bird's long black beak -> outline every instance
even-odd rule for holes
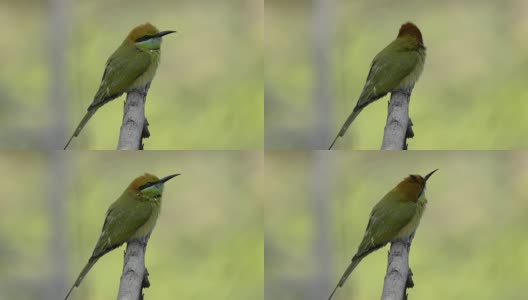
[[[182,174],[172,174],[174,175],[169,175],[159,180],[160,183],[164,183],[169,180],[173,178],[174,177],[181,175]]]
[[[176,33],[176,31],[168,30],[170,31],[162,31],[156,34],[155,36],[157,37],[161,37],[172,33]]]
[[[435,170],[426,175],[425,176],[424,178],[426,182],[427,182],[427,181],[431,175],[432,175],[437,171],[439,170],[437,169],[435,169]]]

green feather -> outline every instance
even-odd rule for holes
[[[412,73],[417,68],[420,74],[423,67],[423,63],[422,52],[410,49],[405,38],[398,38],[377,54],[372,63],[365,85],[357,103],[356,107],[361,108],[395,90],[405,81],[406,77]],[[414,79],[412,85],[416,81],[418,76]]]
[[[126,43],[123,43],[111,56],[108,60],[106,66],[100,86],[95,96],[93,101],[88,110],[98,107],[128,91],[133,84],[142,74],[146,72],[151,62],[151,57],[149,53],[138,49],[134,46]]]
[[[356,256],[363,257],[385,245],[397,237],[399,232],[403,228],[412,220],[416,213],[417,204],[411,201],[405,201],[401,193],[392,190],[380,200],[372,210],[365,234],[357,252]]]
[[[92,257],[99,257],[119,246],[131,239],[136,237],[134,234],[154,216],[154,210],[159,210],[159,207],[152,201],[139,201],[135,198],[134,191],[126,190],[118,200],[111,205],[107,212],[101,235],[93,252]],[[145,235],[152,230],[154,226],[151,227]],[[155,218],[158,215],[156,211]]]
[[[361,94],[354,109],[345,122],[328,149],[331,149],[339,137],[343,137],[349,127],[362,110],[369,104],[383,97],[388,93],[398,90],[405,90],[413,87],[423,71],[426,53],[424,48],[417,44],[417,41],[413,37],[404,36],[396,39],[375,56],[371,65],[367,79]]]

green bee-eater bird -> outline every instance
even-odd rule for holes
[[[383,97],[388,93],[402,90],[405,91],[411,90],[423,71],[426,54],[426,49],[424,45],[421,33],[418,27],[412,23],[409,22],[402,25],[399,31],[397,38],[374,57],[365,85],[354,109],[345,122],[328,149],[331,149],[339,137],[343,137],[348,128],[354,120],[365,107],[371,103]]]
[[[73,137],[77,137],[83,128],[96,111],[103,105],[125,93],[144,86],[153,80],[160,58],[160,48],[163,36],[176,31],[160,31],[149,23],[135,27],[128,35],[119,47],[110,57],[107,61],[106,66],[100,86],[87,112],[66,144],[64,150],[67,148]]]
[[[414,233],[418,226],[427,203],[424,192],[426,187],[426,182],[437,169],[422,177],[419,175],[410,175],[402,181],[379,201],[372,210],[366,230],[362,241],[356,253],[353,257],[351,262],[327,300],[330,300],[338,288],[343,286],[347,278],[364,257],[386,245],[387,243],[407,237]]]
[[[137,177],[125,190],[121,196],[110,206],[107,212],[100,237],[90,258],[66,296],[66,300],[74,288],[79,286],[83,279],[100,257],[114,249],[129,241],[142,238],[151,233],[154,228],[160,212],[161,199],[165,182],[174,177],[181,174],[175,174],[167,176],[161,179],[153,175],[146,173],[145,175]]]

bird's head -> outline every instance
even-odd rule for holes
[[[142,196],[149,198],[157,198],[161,197],[163,191],[164,183],[174,177],[181,174],[177,174],[169,175],[160,179],[154,175],[147,173],[143,174],[145,175],[140,176],[133,180],[131,184],[129,185],[128,190],[132,191]]]
[[[156,27],[149,23],[145,23],[134,28],[128,35],[125,41],[133,44],[138,48],[142,50],[156,50],[160,49],[162,37],[165,35],[170,34],[177,31],[159,31]]]
[[[415,202],[417,201],[425,190],[427,181],[438,169],[434,170],[423,177],[419,175],[411,175],[406,178],[398,184],[396,188],[400,193],[404,194],[404,199],[408,199]]]
[[[420,47],[424,48],[424,46],[421,32],[417,26],[411,22],[408,22],[401,25],[397,38],[409,38],[417,43]]]

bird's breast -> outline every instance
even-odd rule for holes
[[[406,89],[412,87],[414,87],[414,85],[418,80],[422,73],[424,67],[426,54],[424,49],[420,49],[414,53],[417,55],[417,63],[413,70],[404,78],[403,78],[401,82],[398,86],[397,89]]]
[[[416,211],[414,215],[410,221],[400,230],[395,238],[396,239],[404,238],[405,237],[409,236],[414,232],[415,232],[419,224],[424,211],[425,210],[426,202],[417,202],[416,207]]]
[[[159,50],[149,50],[149,54],[151,59],[151,63],[150,64],[144,73],[137,78],[131,86],[130,89],[131,90],[145,86],[148,83],[152,81],[155,75],[157,68],[159,64],[160,53]]]
[[[133,234],[132,239],[136,239],[144,237],[150,233],[151,233],[155,226],[159,215],[159,208],[153,208],[152,213],[148,220]]]

